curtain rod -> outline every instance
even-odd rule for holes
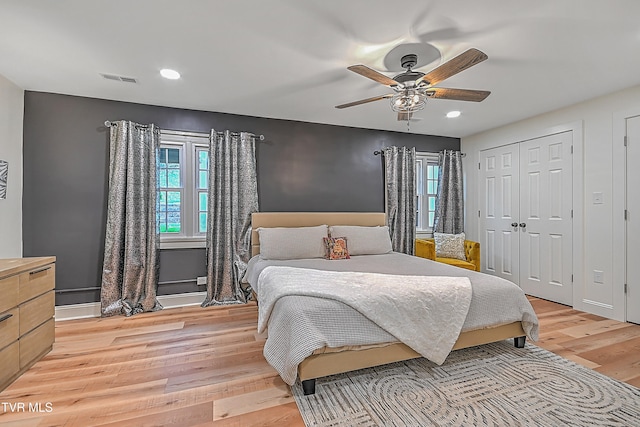
[[[253,133],[247,132],[248,133],[259,139],[260,141],[264,141],[265,140],[265,136],[263,134],[257,135]],[[241,133],[239,132],[231,132],[232,135],[238,135]],[[224,134],[224,132],[223,131],[219,131],[218,134]]]
[[[104,122],[104,124],[106,127],[110,127],[116,124],[108,120]],[[140,124],[136,124],[138,127],[147,128],[148,126],[149,125]]]
[[[380,150],[377,150],[372,153],[375,155],[384,155],[384,151]],[[461,157],[465,157],[466,155],[466,153],[461,153]]]
[[[262,134],[258,135],[251,133],[250,134],[257,138],[261,141],[263,141],[265,140],[265,136]],[[104,124],[106,127],[110,127],[115,124],[108,120],[104,122]],[[230,133],[238,135],[240,133],[238,132],[232,132]],[[140,126],[144,127],[148,127],[145,125],[140,125]],[[221,134],[225,132],[217,132],[217,133]]]

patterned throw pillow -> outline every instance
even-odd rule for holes
[[[447,258],[453,258],[467,261],[464,244],[465,240],[465,233],[456,234],[434,233],[434,238],[436,249],[436,257]]]
[[[325,258],[332,260],[346,259],[350,259],[350,258],[347,246],[347,239],[344,237],[332,237],[328,238],[324,237],[323,240],[325,247]]]

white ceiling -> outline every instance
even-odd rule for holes
[[[405,132],[408,123],[397,121],[387,99],[338,111],[335,105],[388,93],[392,90],[347,70],[348,65],[364,64],[391,77],[402,70],[385,67],[385,57],[397,44],[428,43],[439,50],[442,58],[417,70],[426,72],[472,46],[486,53],[490,59],[446,80],[437,86],[492,91],[482,103],[432,99],[409,126],[412,133],[462,137],[631,86],[640,84],[640,1],[636,0],[404,0],[395,2],[378,0],[30,0],[0,0],[0,74],[26,90],[52,92],[165,106]],[[159,77],[158,70],[167,67],[181,71],[183,78],[174,82]],[[137,85],[102,79],[100,72],[137,78]],[[445,119],[446,112],[457,109],[463,112],[458,119]]]

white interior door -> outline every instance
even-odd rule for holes
[[[628,213],[626,224],[626,281],[627,285],[626,304],[626,318],[628,322],[640,323],[640,262],[638,262],[640,255],[640,193],[637,186],[640,181],[640,169],[638,165],[640,161],[640,117],[626,118],[627,145],[626,166],[626,208]]]
[[[534,139],[519,143],[520,182],[519,194],[520,206],[519,212],[520,272],[518,284],[527,294],[565,304],[572,305],[573,298],[572,277],[572,162],[571,155],[572,131]]]
[[[480,235],[482,271],[491,274],[510,280],[517,284],[519,275],[518,215],[519,203],[518,199],[519,181],[518,144],[512,144],[480,152],[479,190],[480,196]]]

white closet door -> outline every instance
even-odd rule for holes
[[[627,285],[626,306],[626,321],[640,323],[640,205],[640,194],[638,187],[640,180],[640,138],[640,117],[626,118],[627,145],[626,168],[626,208],[628,212],[626,224],[626,281]]]
[[[481,151],[480,156],[479,190],[480,194],[480,236],[482,271],[518,283],[519,272],[518,221],[518,199],[519,183],[518,144],[512,144],[507,146]]]
[[[520,170],[519,215],[520,249],[520,268],[519,285],[527,294],[569,305],[572,305],[572,185],[572,160],[571,155],[572,132],[551,135],[519,143]]]

